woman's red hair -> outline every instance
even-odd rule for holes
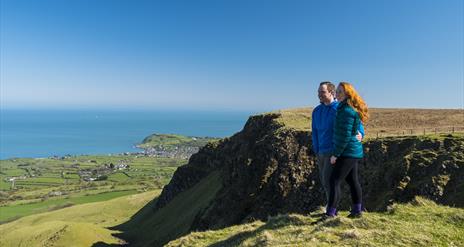
[[[369,117],[368,108],[365,102],[350,83],[346,82],[340,82],[339,85],[340,86],[344,89],[344,91],[346,98],[347,104],[354,108],[356,112],[358,112],[359,115],[361,120],[364,124],[366,123]]]

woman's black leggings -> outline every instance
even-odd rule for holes
[[[360,204],[362,201],[362,192],[358,177],[358,164],[360,160],[359,158],[338,157],[335,165],[334,165],[332,173],[330,179],[330,190],[328,206],[333,208],[337,207],[341,197],[341,192],[340,185],[344,178],[349,185],[353,204]]]

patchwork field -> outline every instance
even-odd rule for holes
[[[178,166],[185,164],[187,160],[169,158],[151,157],[132,155],[114,155],[110,156],[71,156],[35,159],[31,158],[0,160],[0,222],[6,222],[24,216],[84,203],[109,200],[113,198],[155,189],[160,189],[167,184]]]

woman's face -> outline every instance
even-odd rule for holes
[[[337,85],[336,93],[336,97],[339,102],[341,102],[345,100],[346,98],[346,97],[343,87],[339,85],[338,87]]]

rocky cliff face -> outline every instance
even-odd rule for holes
[[[154,210],[159,210],[172,200],[177,194],[190,188],[214,171],[219,171],[221,175],[222,187],[208,207],[202,209],[195,218],[190,230],[215,229],[256,219],[266,220],[268,216],[283,213],[307,213],[324,204],[324,197],[311,146],[310,132],[286,127],[281,121],[277,121],[280,115],[276,113],[260,115],[250,117],[242,131],[229,138],[207,145],[191,157],[188,164],[178,169],[171,181],[165,188],[155,204]],[[464,207],[464,137],[460,135],[431,137],[402,137],[375,139],[365,142],[365,157],[360,168],[360,174],[363,191],[363,201],[368,210],[383,210],[394,201],[406,202],[418,194],[442,204]],[[341,208],[348,209],[350,204],[349,194],[346,186]]]

